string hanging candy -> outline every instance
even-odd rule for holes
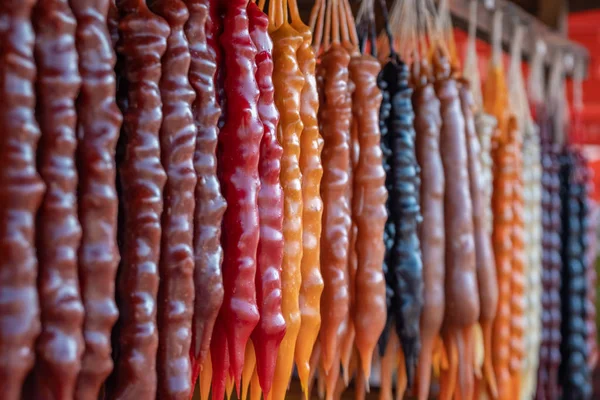
[[[156,361],[158,343],[157,304],[159,277],[158,269],[162,231],[161,220],[163,209],[163,199],[162,192],[167,178],[161,162],[159,132],[163,119],[162,104],[159,85],[162,72],[161,59],[166,50],[169,26],[165,20],[153,13],[143,1],[129,0],[118,3],[121,18],[119,23],[120,43],[118,50],[123,59],[125,94],[127,100],[120,102],[125,106],[123,127],[124,157],[118,168],[123,200],[123,228],[122,261],[117,282],[120,318],[119,331],[119,346],[114,383],[108,390],[117,399],[125,393],[132,393],[140,397],[155,397],[157,388]],[[77,398],[96,398],[102,382],[97,382],[93,387],[87,379],[82,379]],[[137,249],[142,242],[148,250],[143,252]]]
[[[300,112],[301,108],[301,94],[305,80],[298,63],[297,52],[303,42],[303,36],[289,24],[288,1],[278,0],[270,3],[269,16],[270,27],[269,31],[273,44],[272,54],[274,67],[273,74],[275,104],[280,113],[280,119],[277,131],[277,138],[283,149],[280,180],[283,191],[283,236],[284,244],[282,264],[282,313],[287,328],[279,348],[271,392],[267,394],[267,398],[276,400],[285,398],[287,384],[293,368],[295,348],[301,324],[301,315],[299,301],[299,296],[302,279],[301,265],[303,253],[303,220],[302,173],[300,169],[301,135],[304,127]]]
[[[190,15],[183,31],[188,41],[191,56],[188,77],[196,96],[192,105],[192,112],[197,133],[193,164],[197,179],[195,194],[193,250],[194,256],[194,314],[192,322],[192,342],[190,350],[192,365],[192,384],[197,379],[199,372],[207,374],[204,367],[207,363],[212,371],[209,352],[213,327],[223,300],[223,280],[221,268],[223,256],[221,242],[221,225],[226,205],[217,175],[217,149],[219,129],[218,125],[221,109],[217,96],[217,68],[222,55],[217,40],[221,25],[217,2],[208,0],[184,0]],[[204,383],[202,390],[208,389]]]
[[[331,375],[330,379],[335,387],[337,379],[334,374],[339,374],[339,346],[346,329],[349,309],[349,289],[347,265],[349,257],[349,238],[351,226],[350,203],[350,183],[348,171],[350,166],[350,136],[351,102],[348,75],[348,65],[351,57],[340,42],[339,21],[339,9],[337,1],[332,0],[325,2],[316,3],[314,7],[321,6],[319,24],[315,29],[313,41],[317,54],[321,53],[317,70],[317,85],[320,103],[318,120],[324,143],[321,158],[324,170],[321,185],[321,195],[323,202],[323,230],[321,238],[321,270],[325,286],[321,298],[321,314],[326,317],[322,320],[320,333],[321,361],[324,372]],[[334,389],[330,387],[329,394]],[[315,7],[312,14],[316,14]]]
[[[411,43],[416,47],[415,19],[416,11],[414,5],[409,2],[396,3],[389,16],[392,26],[405,26],[406,31],[399,32],[399,40],[408,44],[400,48],[398,53],[392,51],[379,76],[379,84],[383,91],[387,91],[391,102],[390,112],[385,122],[387,129],[385,141],[390,152],[388,158],[390,178],[388,182],[389,199],[388,208],[391,221],[393,225],[393,244],[387,257],[388,280],[391,284],[394,294],[391,302],[396,330],[400,340],[404,362],[401,371],[405,371],[408,387],[412,386],[415,367],[420,350],[420,331],[419,322],[423,305],[423,282],[421,252],[417,228],[421,219],[419,201],[420,180],[415,148],[414,114],[411,100],[412,90],[409,86],[409,71],[401,56],[410,57],[412,50],[406,46]]]
[[[281,271],[284,248],[283,227],[283,193],[280,181],[282,148],[277,139],[277,128],[279,120],[279,114],[274,101],[272,42],[268,34],[269,19],[254,2],[250,2],[247,7],[249,21],[250,35],[257,50],[255,59],[257,68],[255,75],[260,93],[257,105],[258,114],[265,130],[260,145],[260,155],[258,168],[260,183],[257,201],[260,231],[257,253],[256,290],[257,302],[260,319],[251,336],[252,342],[247,344],[244,371],[248,371],[243,383],[247,389],[255,365],[263,393],[269,393],[272,384],[278,348],[285,333],[286,327],[281,308],[282,304]],[[248,360],[248,354],[252,359]]]
[[[550,110],[543,106],[545,99],[542,95],[544,88],[543,61],[532,64],[532,75],[530,79],[530,93],[540,130],[542,173],[542,206],[543,210],[542,219],[543,228],[542,243],[542,283],[543,287],[542,302],[543,311],[542,318],[542,338],[540,350],[536,395],[536,399],[557,399],[560,395],[558,380],[558,369],[561,358],[560,350],[561,336],[561,304],[560,300],[561,272],[562,266],[560,254],[561,241],[560,237],[561,221],[560,176],[559,148],[554,141]],[[545,47],[538,44],[536,48],[536,54],[541,60],[545,51]],[[558,65],[554,65],[550,75],[554,75]]]
[[[512,82],[514,94],[511,102],[516,105],[516,114],[519,120],[519,125],[523,139],[522,147],[522,168],[520,172],[523,197],[523,213],[525,264],[525,281],[524,338],[523,345],[525,352],[521,373],[520,398],[533,398],[535,392],[541,336],[542,306],[542,284],[542,189],[541,185],[542,171],[539,135],[538,127],[533,122],[529,105],[519,56],[511,59]],[[524,31],[524,27],[518,29]]]
[[[323,205],[320,192],[323,169],[321,158],[323,143],[317,120],[319,105],[316,77],[316,55],[311,45],[313,40],[312,30],[301,21],[296,0],[289,0],[292,27],[302,35],[303,40],[296,54],[298,64],[304,78],[304,83],[300,96],[300,117],[304,126],[300,136],[300,169],[302,176],[302,195],[304,207],[302,215],[303,225],[303,234],[302,238],[303,254],[301,265],[302,281],[299,294],[301,321],[294,357],[304,393],[308,393],[308,383],[311,370],[309,361],[321,326],[320,302],[324,284],[320,266],[320,242],[321,238]]]
[[[229,372],[239,391],[247,341],[260,318],[256,301],[256,255],[260,232],[257,201],[260,186],[259,167],[260,146],[264,131],[263,125],[258,115],[257,104],[260,94],[255,75],[257,51],[250,36],[246,0],[235,0],[224,3],[223,32],[219,38],[224,54],[224,72],[223,93],[226,98],[224,113],[226,117],[219,135],[218,170],[223,195],[228,205],[223,218],[223,225],[228,227],[221,240],[224,254],[223,265],[224,300],[216,321],[211,342],[211,353],[213,372],[212,388],[214,398],[222,398]]]
[[[431,29],[432,15],[424,4],[417,6],[418,24],[418,45],[411,71],[412,86],[416,89],[411,97],[415,113],[416,149],[416,156],[421,169],[420,204],[423,218],[419,231],[423,261],[424,302],[420,322],[420,330],[421,350],[419,354],[417,377],[417,395],[419,399],[427,399],[429,395],[432,368],[439,370],[439,365],[434,365],[434,359],[440,357],[436,354],[436,343],[439,350],[440,332],[443,320],[445,304],[444,287],[445,265],[444,267],[445,235],[444,225],[438,222],[444,220],[444,193],[445,181],[440,146],[441,117],[440,104],[435,92],[432,73],[428,59],[427,42],[434,39]]]
[[[483,345],[483,361],[482,366],[476,361],[475,372],[477,380],[476,392],[480,393],[488,389],[493,396],[497,395],[497,390],[492,361],[492,326],[496,313],[498,301],[498,286],[495,262],[491,240],[493,226],[492,205],[493,177],[493,165],[491,151],[491,143],[496,124],[495,118],[483,111],[483,103],[479,70],[476,48],[477,2],[472,0],[470,4],[470,16],[469,35],[463,73],[463,79],[469,79],[468,86],[472,95],[471,109],[474,114],[474,127],[476,136],[468,134],[468,144],[471,188],[471,192],[474,209],[474,224],[476,232],[476,251],[477,275],[480,304],[479,326],[475,328],[481,331],[481,344],[475,344],[475,352],[480,351],[479,347]],[[468,113],[463,104],[464,114]]]
[[[42,328],[36,344],[37,354],[34,372],[34,381],[26,386],[25,398],[73,398],[84,346],[81,328],[85,316],[79,289],[77,251],[80,245],[81,231],[77,211],[77,191],[78,179],[76,161],[77,138],[76,133],[77,117],[75,103],[82,81],[78,69],[78,57],[76,45],[76,21],[67,0],[39,2],[33,11],[32,20],[36,35],[34,50],[37,70],[37,112],[41,133],[38,155],[40,175],[47,189],[38,214],[38,232],[37,249],[39,260],[38,285]],[[61,351],[68,348],[72,351]]]
[[[385,254],[383,235],[387,218],[386,203],[388,195],[385,185],[386,178],[382,163],[382,155],[380,143],[379,112],[382,99],[381,91],[377,86],[377,79],[381,68],[377,58],[364,52],[352,58],[349,65],[350,78],[356,87],[352,95],[353,128],[356,132],[358,155],[353,173],[352,215],[357,227],[355,246],[357,258],[356,273],[354,281],[354,302],[351,316],[355,332],[355,343],[359,356],[359,371],[365,375],[358,378],[364,380],[368,392],[372,356],[386,321],[386,290],[382,267]],[[371,28],[374,24],[373,0],[364,0],[359,15],[368,17],[363,21],[359,20],[359,24],[364,23],[363,34],[374,43],[374,39]]]
[[[524,31],[522,26],[518,25],[515,30],[511,50],[511,63],[508,74],[508,94],[509,98],[508,131],[504,142],[500,142],[499,146],[504,146],[512,159],[512,167],[510,168],[512,184],[511,206],[513,214],[511,230],[511,244],[512,242],[510,281],[510,359],[509,370],[511,378],[510,398],[518,397],[521,391],[522,381],[522,370],[525,357],[525,308],[526,304],[525,289],[526,280],[525,275],[526,262],[525,253],[525,239],[523,185],[523,163],[522,152],[526,106],[523,102],[520,92],[521,79],[522,42]]]

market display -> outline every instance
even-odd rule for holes
[[[596,296],[597,206],[593,199],[591,152],[577,143],[586,138],[583,100],[585,61],[537,33],[533,49],[523,47],[530,25],[492,5],[491,56],[482,86],[477,35],[483,11],[471,0],[465,60],[461,60],[461,42],[455,42],[449,0],[393,1],[389,12],[385,0],[316,0],[308,5],[296,0],[13,0],[0,4],[1,73],[0,148],[2,193],[0,199],[0,389],[2,399],[250,399],[321,398],[440,399],[514,400],[594,399],[592,374],[598,363]],[[502,28],[511,31],[509,68],[504,72]],[[573,76],[571,113],[565,80]]]

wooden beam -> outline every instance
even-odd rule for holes
[[[523,46],[524,59],[529,61],[535,50],[535,43],[538,38],[543,40],[547,44],[546,62],[549,67],[556,53],[561,52],[583,63],[586,77],[589,64],[589,53],[585,47],[569,40],[559,33],[549,28],[538,19],[510,1],[504,0],[493,0],[480,1],[477,19],[477,34],[479,38],[490,43],[494,10],[499,9],[504,12],[503,35],[503,48],[508,52],[512,39],[517,20],[526,25],[526,32],[525,37],[527,41]],[[454,26],[468,31],[470,0],[449,0]],[[308,16],[315,0],[297,0],[304,20],[308,21]],[[493,3],[493,9],[486,8],[483,3]],[[375,13],[380,17],[379,7],[375,7]],[[393,1],[387,0],[389,6]],[[353,4],[357,1],[350,0]]]
[[[490,42],[494,10],[501,10],[504,14],[502,42],[504,49],[508,51],[513,38],[515,28],[519,23],[525,25],[526,31],[525,37],[527,42],[523,44],[523,53],[525,60],[530,60],[534,52],[537,39],[543,40],[546,44],[548,50],[546,54],[546,63],[549,67],[558,52],[578,62],[583,62],[586,77],[589,64],[589,53],[585,47],[575,42],[570,41],[559,33],[549,28],[542,22],[513,3],[505,0],[495,0],[491,8],[486,7],[480,2],[477,15],[477,36],[485,41]],[[469,12],[470,0],[450,0],[450,7],[454,25],[462,29],[467,29],[469,22]],[[570,74],[573,71],[566,71]]]

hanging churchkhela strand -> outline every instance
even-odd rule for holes
[[[586,293],[585,272],[585,253],[587,245],[585,238],[585,215],[587,211],[587,198],[585,176],[586,162],[580,152],[572,146],[566,133],[567,129],[563,115],[565,111],[565,90],[563,60],[556,54],[549,82],[550,107],[553,116],[554,138],[557,144],[563,146],[559,156],[560,172],[561,225],[561,248],[560,253],[562,261],[561,280],[562,285],[560,289],[562,318],[560,327],[562,339],[560,343],[561,360],[558,375],[564,399],[587,399],[592,397],[591,373],[587,363],[588,351],[586,343],[585,308]]]
[[[512,148],[504,145],[513,127],[508,127],[508,119],[506,114],[508,107],[507,93],[504,72],[501,62],[501,50],[500,45],[502,13],[496,10],[493,28],[493,53],[483,96],[484,107],[487,113],[494,115],[498,122],[498,128],[493,138],[494,186],[492,198],[493,220],[493,230],[492,234],[499,292],[497,313],[493,325],[492,360],[497,383],[498,395],[500,399],[510,399],[511,394],[509,366],[510,362],[510,326],[511,322],[510,305],[511,299],[510,284],[511,276],[512,228],[513,220],[512,197],[514,173]],[[487,391],[492,391],[490,386]]]
[[[525,307],[523,311],[524,319],[523,350],[521,371],[514,374],[520,382],[513,389],[513,395],[522,398],[532,398],[535,390],[535,383],[537,375],[537,360],[539,356],[539,342],[541,335],[541,229],[542,225],[541,216],[541,168],[539,152],[539,144],[536,127],[533,123],[526,95],[524,79],[522,75],[520,50],[517,46],[512,57],[509,72],[509,90],[512,104],[518,123],[520,135],[523,139],[520,149],[522,168],[517,171],[521,187],[523,209],[522,218],[524,254],[523,276],[524,280],[520,285],[524,285]],[[523,28],[518,25],[516,34],[522,35]],[[513,263],[514,268],[518,265]]]
[[[304,85],[304,77],[299,68],[296,54],[303,41],[302,35],[291,26],[288,20],[288,4],[286,0],[272,1],[269,10],[270,33],[273,43],[273,58],[274,68],[273,75],[275,104],[280,113],[280,120],[277,132],[277,138],[283,149],[280,180],[283,191],[283,234],[284,244],[282,271],[282,311],[286,326],[286,331],[278,352],[272,389],[267,398],[277,400],[284,399],[289,379],[293,368],[295,347],[301,322],[299,303],[299,297],[301,281],[301,263],[303,251],[302,240],[303,225],[302,220],[303,205],[302,192],[302,175],[300,169],[300,137],[303,127],[300,113],[302,89]]]
[[[349,296],[349,309],[344,326],[346,330],[341,337],[339,348],[340,355],[342,378],[346,385],[354,371],[350,371],[351,367],[350,363],[355,349],[355,327],[354,323],[356,300],[357,251],[356,247],[358,230],[357,221],[354,217],[352,208],[354,191],[354,173],[357,167],[360,154],[360,148],[358,138],[358,126],[353,116],[351,124],[350,137],[350,155],[351,163],[348,171],[350,183],[348,197],[351,210],[351,228],[349,234],[349,243],[347,269]],[[352,12],[347,10],[347,2],[338,0],[336,3],[339,11],[339,25],[342,47],[351,55],[350,64],[354,60],[359,60],[361,56],[358,45],[358,38]],[[349,69],[349,91],[345,94],[353,101],[352,97],[357,86],[352,77]],[[335,394],[340,390],[338,382],[334,379],[334,375],[330,375],[330,383],[336,385]]]
[[[320,104],[318,115],[318,121],[324,144],[321,158],[324,170],[321,185],[321,195],[323,203],[323,230],[321,238],[321,272],[325,283],[321,299],[321,314],[328,317],[322,319],[320,334],[321,363],[324,374],[339,373],[340,347],[341,339],[344,335],[349,311],[349,290],[347,264],[349,259],[349,237],[351,226],[350,203],[350,182],[348,172],[350,165],[350,123],[352,114],[349,88],[348,67],[350,56],[340,43],[339,20],[339,8],[334,0],[329,0],[322,3],[313,41],[316,53],[322,52],[317,70],[317,82]],[[325,377],[319,373],[321,383]],[[323,21],[327,21],[323,30]]]
[[[323,206],[320,193],[321,180],[323,175],[323,168],[321,162],[321,153],[323,146],[323,140],[319,130],[317,118],[319,103],[315,73],[316,67],[316,57],[312,45],[313,35],[311,29],[301,21],[296,0],[289,0],[292,27],[302,35],[303,41],[297,51],[296,56],[299,68],[304,77],[304,83],[300,97],[300,116],[304,127],[300,136],[300,169],[302,176],[302,185],[303,211],[302,215],[303,231],[302,243],[303,253],[301,264],[301,283],[299,297],[301,321],[294,357],[303,392],[307,394],[309,376],[311,372],[309,361],[321,327],[320,300],[324,285],[320,267],[320,247]]]
[[[437,20],[437,33],[440,39],[433,42],[433,71],[435,79],[434,86],[439,101],[442,120],[440,139],[441,156],[446,183],[457,180],[456,184],[446,184],[444,195],[445,253],[445,306],[442,336],[449,359],[448,365],[441,374],[440,383],[440,399],[447,399],[457,396],[461,398],[469,398],[473,396],[474,388],[474,372],[473,349],[475,345],[474,329],[479,319],[480,304],[477,283],[475,233],[469,176],[469,152],[467,128],[474,130],[471,111],[467,105],[466,120],[462,103],[468,101],[468,93],[461,93],[462,85],[453,75],[456,63],[453,38],[449,22],[448,2],[442,2]],[[460,239],[460,247],[455,243]]]
[[[116,7],[112,2],[91,0],[87,1],[70,1],[71,8],[76,19],[76,45],[78,52],[79,72],[82,79],[81,88],[77,102],[78,160],[79,195],[78,210],[82,233],[78,254],[79,282],[84,309],[83,336],[86,345],[82,359],[75,397],[85,399],[95,399],[101,385],[113,368],[111,356],[111,331],[118,315],[115,299],[115,278],[120,257],[116,241],[118,204],[118,199],[115,185],[116,179],[115,153],[122,117],[115,100],[116,84],[114,69],[116,58],[110,41],[118,39],[118,31],[110,36],[106,26],[107,10],[112,10],[111,19],[118,19]]]
[[[497,312],[498,300],[498,286],[494,253],[491,241],[493,224],[492,212],[493,164],[491,153],[492,139],[496,128],[495,119],[484,111],[476,47],[476,30],[477,2],[472,0],[470,4],[470,19],[468,44],[463,76],[469,79],[469,91],[472,95],[472,103],[466,108],[463,102],[463,112],[466,116],[470,108],[473,112],[475,135],[471,135],[471,129],[467,130],[471,192],[474,209],[474,219],[476,251],[477,275],[480,304],[479,327],[483,343],[483,366],[475,365],[476,387],[476,395],[489,390],[493,398],[497,394],[497,390],[492,361],[492,325]],[[466,94],[465,89],[461,89],[461,95]]]
[[[156,396],[156,361],[158,338],[156,318],[157,306],[159,252],[162,232],[161,219],[163,208],[162,191],[167,177],[160,160],[159,133],[163,118],[159,84],[161,76],[161,59],[167,47],[166,40],[169,33],[169,24],[149,10],[145,2],[137,0],[129,0],[119,3],[121,19],[119,24],[121,44],[119,50],[123,57],[127,89],[127,108],[124,112],[125,155],[119,170],[122,191],[124,219],[123,226],[122,264],[120,268],[118,286],[120,318],[118,357],[114,385],[111,389],[111,396],[119,399],[123,396],[152,397]],[[138,251],[142,243],[149,251]]]
[[[260,94],[257,105],[258,113],[264,128],[264,134],[260,146],[259,175],[261,184],[258,196],[258,207],[260,230],[260,235],[257,252],[257,266],[256,279],[257,301],[260,319],[251,336],[252,341],[245,353],[254,358],[258,377],[264,394],[270,392],[276,364],[278,348],[286,330],[285,322],[281,308],[282,303],[281,268],[284,248],[283,231],[283,193],[280,182],[282,148],[276,137],[279,116],[274,100],[272,45],[268,32],[269,21],[267,16],[255,3],[251,2],[247,5],[251,37],[257,49],[256,62],[257,68],[255,74]],[[244,387],[250,383],[253,368],[247,372],[247,378],[243,383]],[[247,358],[246,364],[252,363]]]
[[[224,55],[223,67],[226,71],[224,81],[225,108],[227,116],[219,135],[219,176],[224,197],[228,205],[223,218],[223,226],[228,226],[222,237],[224,257],[223,263],[224,299],[215,327],[211,344],[211,352],[213,371],[213,397],[222,399],[228,372],[239,390],[244,360],[246,344],[259,319],[256,297],[255,277],[256,273],[256,254],[259,237],[259,227],[257,201],[260,183],[258,170],[260,146],[263,134],[263,125],[258,117],[257,104],[260,94],[255,76],[256,62],[256,49],[250,36],[246,1],[236,0],[225,3],[223,26],[220,42]]]
[[[75,101],[80,88],[81,78],[78,71],[77,52],[75,41],[76,22],[67,0],[39,2],[34,9],[32,19],[36,35],[34,51],[37,67],[37,113],[41,134],[38,154],[40,175],[47,188],[38,216],[38,238],[37,242],[39,263],[38,282],[42,329],[36,343],[35,384],[27,385],[31,392],[26,397],[68,399],[74,397],[75,387],[84,348],[81,329],[84,313],[79,288],[77,254],[81,236],[81,229],[77,214],[76,127],[76,114]],[[72,349],[65,352],[64,348]]]
[[[0,19],[11,21],[0,28],[0,38],[5,45],[1,73],[3,82],[12,81],[18,89],[13,91],[3,88],[3,101],[0,106],[0,125],[7,131],[2,135],[3,163],[0,174],[3,191],[0,200],[0,220],[2,224],[2,262],[0,266],[0,290],[3,294],[3,306],[0,312],[0,359],[8,361],[0,364],[0,385],[3,397],[9,400],[20,399],[22,385],[28,373],[34,364],[35,352],[35,340],[40,331],[40,312],[36,287],[37,261],[35,250],[35,216],[41,203],[45,188],[43,182],[37,173],[35,153],[40,135],[40,131],[35,118],[34,82],[36,73],[33,55],[34,33],[29,19],[35,1],[27,0],[18,2],[3,2],[0,6]]]
[[[194,230],[193,244],[194,260],[194,314],[192,322],[192,341],[190,352],[192,367],[192,384],[197,379],[199,371],[206,374],[204,364],[210,364],[210,356],[209,352],[213,327],[223,300],[223,285],[221,267],[223,255],[220,241],[222,220],[226,205],[217,176],[217,161],[216,154],[219,130],[217,125],[221,111],[216,95],[216,75],[220,50],[217,39],[220,29],[221,21],[217,10],[219,2],[208,0],[184,0],[190,16],[184,26],[184,32],[187,39],[190,52],[189,81],[195,92],[195,98],[192,104],[192,113],[197,132],[193,161],[197,182],[195,187]]]
[[[151,3],[152,10],[166,21],[170,28],[166,50],[161,60],[162,73],[159,85],[162,103],[163,120],[159,134],[162,161],[167,177],[163,195],[162,236],[159,269],[160,283],[158,298],[158,317],[159,343],[157,359],[157,373],[158,379],[157,396],[163,399],[189,399],[193,391],[190,378],[192,372],[189,354],[192,339],[191,330],[194,303],[193,256],[193,231],[187,228],[193,227],[196,179],[193,162],[197,133],[191,110],[195,93],[188,80],[188,75],[191,58],[187,41],[184,35],[184,26],[190,14],[182,0],[157,0]]]
[[[385,172],[383,168],[379,124],[379,111],[382,98],[381,91],[377,86],[377,79],[381,68],[379,62],[373,55],[366,52],[365,46],[371,38],[371,50],[375,51],[374,40],[374,0],[365,0],[361,5],[358,15],[364,17],[362,28],[363,36],[361,54],[352,58],[349,65],[349,75],[355,86],[352,96],[353,123],[357,132],[358,146],[360,150],[357,164],[353,172],[352,214],[357,226],[356,240],[357,266],[354,287],[355,298],[352,315],[355,332],[355,346],[360,357],[359,366],[365,380],[367,390],[369,389],[368,378],[371,374],[371,360],[379,338],[385,326],[386,320],[386,295],[385,280],[382,269],[385,253],[385,247],[382,239],[387,218],[386,201],[388,196],[385,184]]]
[[[383,235],[385,250],[385,256],[382,265],[382,271],[384,275],[386,284],[386,299],[387,313],[386,324],[378,342],[379,348],[379,355],[383,358],[387,350],[389,340],[392,336],[393,315],[392,304],[394,293],[389,267],[391,253],[393,245],[394,231],[394,226],[393,221],[388,214]],[[390,151],[389,146],[389,135],[387,123],[391,112],[391,98],[385,80],[382,80],[382,74],[378,74],[378,86],[382,94],[382,100],[379,112],[379,125],[381,136],[382,162],[386,177],[386,188],[389,194],[391,187],[392,183]],[[379,3],[384,17],[385,25],[385,36],[382,35],[378,38],[378,51],[380,51],[380,57],[394,57],[395,53],[391,30],[389,24],[389,18],[386,4],[380,0]],[[389,210],[389,202],[390,200],[389,195],[386,203],[386,209]],[[380,42],[385,42],[387,39],[387,47],[379,45]],[[390,361],[390,373],[393,373],[392,363]]]
[[[422,48],[416,54],[420,57],[413,61],[411,79],[415,90],[412,97],[415,119],[416,140],[415,144],[417,160],[421,168],[420,206],[423,220],[419,227],[419,235],[422,253],[423,267],[424,300],[420,323],[421,350],[419,356],[417,374],[417,397],[422,400],[429,398],[431,375],[436,345],[441,341],[440,334],[444,313],[444,260],[445,238],[444,225],[437,221],[444,221],[444,173],[440,150],[440,135],[441,125],[440,104],[433,87],[431,69],[426,56],[425,40],[421,40]],[[430,37],[425,21],[419,21],[419,37]]]
[[[415,149],[415,132],[413,126],[414,115],[411,97],[412,91],[408,84],[410,74],[408,67],[403,61],[398,53],[392,52],[380,73],[380,82],[385,82],[390,96],[392,106],[387,124],[387,141],[390,152],[389,160],[390,164],[391,183],[389,193],[388,211],[394,225],[393,245],[387,266],[394,293],[392,301],[393,316],[403,355],[407,384],[412,387],[417,361],[421,346],[420,341],[420,320],[423,304],[423,285],[422,262],[418,232],[418,225],[421,220],[419,191],[420,187],[419,170]],[[411,6],[401,2],[407,9],[399,7],[392,10],[391,20],[393,25],[399,26],[410,21],[406,16]],[[408,24],[406,33],[411,29]],[[417,12],[413,7],[412,12]],[[409,54],[407,50],[405,57]]]
[[[523,367],[526,359],[525,345],[525,318],[526,306],[525,287],[526,283],[525,274],[526,263],[525,252],[525,232],[523,210],[524,206],[522,169],[523,165],[522,155],[524,127],[518,92],[515,88],[518,84],[521,59],[521,47],[523,31],[521,26],[516,27],[512,43],[511,56],[511,68],[508,75],[509,87],[508,129],[506,137],[498,139],[499,147],[503,147],[512,159],[510,168],[512,185],[512,193],[511,204],[513,220],[511,230],[512,249],[511,255],[510,294],[510,358],[509,369],[511,382],[510,391],[510,398],[519,397],[521,391]]]

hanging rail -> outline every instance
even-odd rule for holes
[[[589,53],[585,47],[575,42],[569,40],[559,33],[554,31],[536,18],[513,3],[505,0],[495,0],[493,1],[480,1],[477,14],[477,36],[483,40],[489,43],[491,38],[492,21],[495,10],[503,11],[504,24],[502,41],[503,47],[507,50],[513,37],[514,30],[518,23],[525,25],[526,29],[526,42],[523,46],[523,57],[529,61],[535,50],[535,44],[537,39],[544,41],[547,47],[545,60],[548,67],[554,59],[554,55],[558,52],[563,54],[567,68],[567,74],[572,75],[574,62],[582,63],[586,77],[589,64]],[[454,26],[468,30],[470,0],[450,0],[449,4]]]

